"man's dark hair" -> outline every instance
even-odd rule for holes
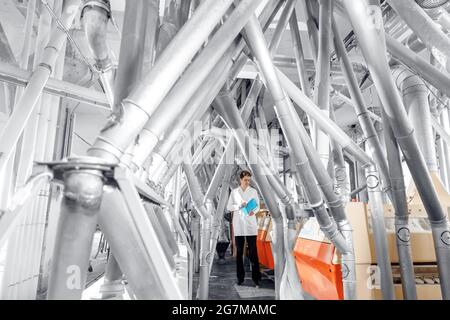
[[[252,177],[252,176],[251,172],[247,171],[248,170],[243,170],[240,174],[240,179],[243,179],[245,177]]]

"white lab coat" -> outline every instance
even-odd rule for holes
[[[257,236],[257,220],[256,215],[250,216],[244,214],[239,208],[242,204],[244,202],[248,203],[253,197],[258,204],[257,208],[252,211],[256,214],[259,210],[259,198],[257,190],[249,186],[244,192],[241,187],[237,188],[232,190],[228,202],[227,206],[227,210],[233,212],[233,228],[234,236]]]

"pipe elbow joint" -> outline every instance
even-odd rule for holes
[[[111,14],[110,2],[106,0],[95,0],[93,1],[85,1],[81,14],[81,19],[89,46],[96,62],[96,67],[101,71],[106,71],[112,67],[112,63],[108,53],[107,38],[107,27]]]

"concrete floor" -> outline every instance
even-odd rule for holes
[[[251,278],[251,273],[248,267],[246,269],[246,277],[243,285],[237,287],[236,280],[236,267],[235,258],[230,255],[228,250],[226,257],[225,264],[221,265],[217,263],[217,259],[215,259],[212,270],[209,286],[209,300],[275,300],[275,295],[274,282],[263,275],[258,289],[254,288],[253,282]],[[198,278],[199,274],[194,274],[194,297],[198,286]]]

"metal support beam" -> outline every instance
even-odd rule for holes
[[[64,81],[53,78],[49,78],[43,89],[43,93],[45,93],[69,99],[97,107],[105,110],[109,110],[109,105],[108,101],[103,93]],[[27,87],[32,77],[32,72],[17,67],[13,65],[2,62],[0,62],[0,81],[10,83],[20,87]]]

